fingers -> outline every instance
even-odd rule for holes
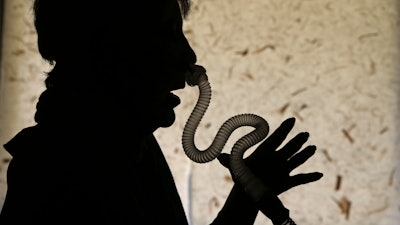
[[[303,150],[297,154],[292,157],[288,162],[288,170],[289,172],[293,170],[308,160],[316,151],[316,146],[312,145],[310,146],[308,146]]]
[[[302,145],[308,140],[309,135],[307,132],[303,132],[298,134],[292,139],[280,150],[279,151],[279,155],[284,159],[288,159],[301,149]]]
[[[290,177],[288,186],[289,186],[288,190],[289,189],[293,187],[317,181],[323,177],[323,174],[319,172],[312,172],[314,173],[298,174],[291,177]]]
[[[286,138],[288,134],[291,130],[293,127],[295,123],[295,118],[291,117],[293,118],[286,119],[265,141],[257,148],[261,150],[263,149],[267,149],[270,151],[275,151],[281,144]],[[255,151],[252,155],[257,155],[263,152],[264,151]],[[259,157],[263,157],[261,156],[256,156]]]

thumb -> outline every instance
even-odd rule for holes
[[[221,153],[217,158],[220,163],[225,167],[229,169],[230,167],[230,158],[229,160],[230,155],[226,153]]]

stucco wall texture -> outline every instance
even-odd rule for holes
[[[184,23],[184,31],[198,57],[198,63],[206,67],[213,90],[213,97],[209,108],[196,134],[196,143],[202,150],[210,144],[220,125],[231,116],[242,113],[255,113],[265,118],[273,131],[286,118],[295,117],[297,122],[289,138],[302,131],[308,131],[311,135],[307,144],[314,144],[319,148],[314,157],[293,173],[320,171],[325,175],[320,181],[292,189],[280,196],[285,205],[290,209],[292,218],[299,224],[356,225],[397,225],[400,220],[400,155],[399,151],[400,57],[400,2],[396,0],[235,0],[226,1],[195,0],[192,4],[192,11]],[[43,72],[50,68],[38,55],[35,30],[32,25],[31,0],[7,0],[5,4],[5,18],[2,49],[0,103],[0,141],[2,145],[24,127],[34,124],[33,117],[38,96],[43,90]],[[170,164],[191,224],[202,225],[210,223],[221,207],[233,183],[228,172],[216,161],[205,164],[193,164],[184,154],[181,145],[181,133],[198,95],[197,89],[189,87],[176,92],[183,102],[176,108],[177,120],[173,127],[156,130],[156,135]],[[0,207],[3,202],[6,189],[6,170],[11,157],[1,147],[0,152]],[[253,129],[244,126],[233,133],[223,152],[228,152],[238,138]],[[272,224],[265,216],[259,215],[255,224]]]

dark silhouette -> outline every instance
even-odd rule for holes
[[[170,171],[153,133],[158,128],[171,126],[175,119],[173,108],[179,104],[179,99],[170,92],[185,87],[185,75],[196,62],[196,57],[182,31],[182,22],[189,10],[188,0],[126,1],[83,0],[79,1],[61,0],[35,0],[33,5],[40,55],[54,66],[45,81],[46,89],[40,96],[35,117],[36,125],[22,130],[3,147],[13,156],[8,169],[8,190],[4,206],[0,216],[0,225],[91,224],[107,224],[111,225],[130,224],[187,224],[187,220]],[[306,161],[316,150],[316,146],[308,146],[300,150],[309,137],[307,133],[300,133],[277,152],[278,147],[285,139],[295,123],[295,119],[287,119],[245,161],[254,173],[261,178],[275,196],[293,187],[320,179],[323,175],[317,172],[292,176],[288,175],[292,170]],[[260,207],[267,207],[266,215],[276,224],[280,224],[288,218],[288,211],[282,211],[279,203],[266,198],[259,204],[252,203],[236,183],[216,220],[209,222],[215,224],[253,224]],[[223,154],[218,158],[222,164],[228,167],[227,155]]]

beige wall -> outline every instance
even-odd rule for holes
[[[43,81],[42,70],[47,67],[41,60],[37,51],[35,30],[32,26],[32,14],[30,11],[30,0],[11,0],[9,1],[4,1],[4,17],[3,34],[0,91],[0,141],[1,145],[0,150],[0,205],[3,204],[6,187],[6,183],[5,174],[10,157],[8,153],[4,151],[2,145],[18,132],[22,128],[33,124],[33,115],[35,111],[35,105],[38,96],[43,89]]]
[[[271,129],[275,129],[283,119],[294,116],[298,120],[291,137],[300,131],[309,131],[311,135],[308,143],[317,145],[319,149],[316,156],[295,172],[322,171],[326,176],[319,182],[296,188],[282,195],[282,199],[298,224],[334,224],[395,225],[400,219],[399,207],[400,175],[399,133],[400,55],[399,31],[399,0],[258,0],[240,0],[222,1],[198,0],[193,2],[193,10],[184,25],[185,32],[198,56],[198,62],[206,67],[213,89],[213,99],[196,136],[196,141],[200,148],[208,146],[222,122],[236,114],[250,112],[263,116],[269,121]],[[0,142],[4,143],[23,127],[33,124],[33,115],[37,97],[43,89],[43,71],[49,68],[37,54],[36,35],[32,26],[31,0],[7,0],[5,7],[5,20],[1,72],[0,119]],[[215,162],[199,165],[190,162],[181,150],[180,137],[185,121],[193,106],[198,93],[194,87],[176,92],[182,97],[182,103],[177,109],[177,122],[171,128],[158,130],[156,134],[170,163],[187,211],[194,225],[208,224],[218,211],[232,184],[228,172]],[[0,148],[0,196],[4,196],[6,188],[5,174],[9,155]],[[244,127],[233,134],[227,145],[227,152],[237,138],[250,130]],[[257,220],[257,224],[271,224],[268,220],[261,216]],[[342,182],[337,189],[339,177]]]

